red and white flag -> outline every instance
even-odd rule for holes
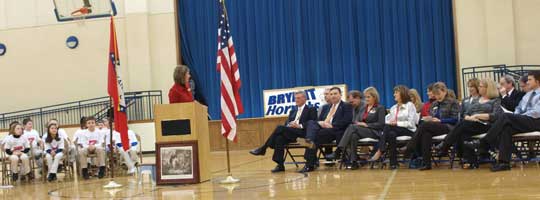
[[[236,142],[237,140],[236,129],[237,131],[236,116],[244,112],[239,92],[241,84],[240,75],[232,38],[230,31],[226,9],[221,1],[219,5],[218,43],[217,62],[217,69],[220,73],[221,85],[221,115],[222,125],[221,134],[229,140]]]
[[[120,133],[122,146],[126,151],[130,148],[129,143],[128,132],[127,119],[126,108],[127,108],[124,96],[123,83],[120,74],[120,69],[119,71],[120,63],[116,37],[114,21],[111,15],[110,28],[110,46],[108,68],[108,93],[112,100],[114,111],[114,129]]]

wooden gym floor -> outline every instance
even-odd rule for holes
[[[491,199],[540,199],[540,168],[535,164],[529,164],[523,167],[520,163],[510,171],[495,173],[489,172],[487,164],[476,170],[465,170],[457,169],[449,170],[446,164],[436,167],[432,170],[423,172],[402,168],[396,171],[363,168],[354,171],[323,167],[307,175],[296,173],[295,165],[286,165],[286,173],[272,174],[268,171],[275,166],[270,157],[272,152],[270,149],[264,157],[249,156],[248,151],[235,151],[231,152],[232,157],[233,175],[241,179],[240,183],[226,187],[217,182],[226,176],[226,158],[224,152],[212,152],[213,162],[211,168],[214,174],[211,181],[195,185],[161,186],[152,187],[148,184],[138,185],[135,177],[123,177],[114,179],[125,187],[108,191],[101,188],[110,180],[94,178],[88,181],[70,180],[64,180],[63,175],[59,175],[59,181],[52,183],[45,183],[40,180],[35,180],[29,183],[17,183],[13,189],[0,189],[0,199],[155,199],[235,199],[325,199],[368,199]],[[153,157],[145,157],[145,163],[153,163]]]

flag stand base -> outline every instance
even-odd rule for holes
[[[15,187],[12,185],[0,185],[0,189],[10,189]]]
[[[111,181],[106,185],[102,187],[106,189],[111,188],[118,188],[123,186],[117,183],[113,180],[114,181]]]
[[[220,184],[232,184],[240,182],[240,180],[232,177],[230,174],[228,177],[223,180],[220,181]]]

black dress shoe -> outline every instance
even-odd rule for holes
[[[105,166],[100,166],[102,167],[99,167],[98,177],[99,179],[104,178],[105,174],[105,168],[106,170]]]
[[[446,142],[442,142],[440,143],[434,147],[434,148],[437,153],[437,155],[442,156],[444,156],[448,154],[448,151],[449,147],[444,143]]]
[[[16,182],[19,178],[18,173],[13,173],[12,176],[12,182]]]
[[[479,166],[478,162],[474,162],[476,163],[465,163],[467,164],[463,166],[463,169],[478,169],[479,167]]]
[[[399,164],[394,164],[390,165],[390,169],[389,167],[390,170],[394,170],[399,168]]]
[[[350,168],[351,170],[355,170],[359,169],[359,165],[358,162],[352,162]]]
[[[336,151],[330,154],[325,155],[325,158],[330,160],[334,160],[342,158],[341,157],[341,152],[342,152],[340,148],[339,148],[337,149],[336,150]]]
[[[265,155],[266,151],[266,148],[264,147],[261,147],[254,149],[249,152],[251,154],[257,156],[261,156]]]
[[[432,166],[430,165],[425,165],[420,168],[419,169],[420,171],[431,170],[432,168]]]
[[[85,180],[88,180],[90,177],[88,172],[88,168],[83,168],[82,171],[82,175]]]
[[[316,169],[312,166],[307,166],[307,165],[303,167],[304,168],[297,172],[301,173],[305,173],[310,172],[315,170]]]
[[[273,173],[281,172],[285,171],[285,167],[282,165],[278,165],[273,169],[270,171]]]
[[[490,170],[493,172],[504,171],[511,170],[511,167],[509,163],[499,163],[492,166]]]
[[[54,174],[50,173],[52,174],[49,174],[47,179],[50,183],[51,182],[54,180]]]
[[[445,147],[445,142],[442,142],[440,143],[434,147],[435,150],[440,151],[444,149]]]

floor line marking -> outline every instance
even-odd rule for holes
[[[394,179],[396,175],[398,170],[393,170],[391,175],[389,179],[387,181],[381,194],[380,194],[378,199],[381,200],[385,199],[387,195],[391,185],[392,184]]]

